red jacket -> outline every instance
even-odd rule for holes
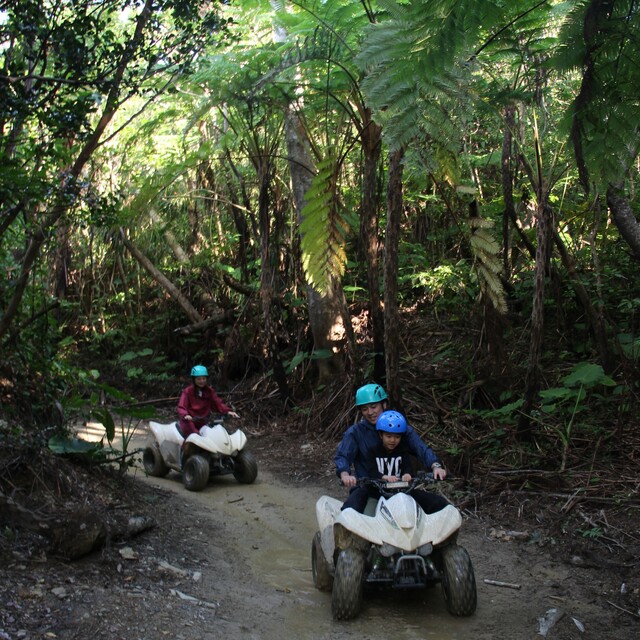
[[[193,422],[189,425],[198,429],[208,423],[211,413],[227,414],[231,409],[220,398],[212,387],[208,385],[203,388],[199,388],[192,384],[184,388],[181,394],[178,404],[178,412],[180,419],[181,427],[185,422],[183,419],[185,415],[189,415],[193,418]]]

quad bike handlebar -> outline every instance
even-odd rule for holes
[[[368,486],[373,487],[385,497],[390,497],[398,493],[408,493],[415,489],[422,489],[429,485],[434,485],[436,481],[432,472],[427,472],[421,471],[409,481],[400,481],[390,482],[374,478],[359,478],[356,485],[360,487]]]

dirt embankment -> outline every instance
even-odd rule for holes
[[[316,528],[314,503],[323,492],[341,498],[345,491],[338,486],[329,463],[311,469],[282,463],[282,454],[266,439],[257,437],[250,442],[261,469],[254,485],[239,485],[231,477],[219,478],[200,494],[185,491],[176,473],[165,479],[146,478],[139,472],[127,495],[113,496],[113,508],[130,509],[132,503],[143,513],[152,515],[158,525],[131,539],[110,543],[79,561],[65,562],[32,552],[18,539],[0,567],[0,640],[50,638],[107,640],[248,638],[278,640],[284,637],[341,640],[354,637],[369,639],[473,638],[477,640],[525,640],[543,636],[560,639],[596,637],[635,640],[640,632],[638,564],[625,562],[602,546],[602,554],[573,552],[561,540],[552,538],[523,517],[519,522],[506,512],[467,511],[459,541],[471,554],[478,587],[478,609],[471,618],[453,618],[446,611],[439,586],[425,591],[368,594],[360,617],[348,623],[332,621],[329,594],[318,592],[313,586],[310,562],[311,541]],[[290,443],[288,458],[329,459],[324,451],[311,455],[316,444],[303,441]]]

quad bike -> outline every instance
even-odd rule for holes
[[[232,474],[238,482],[249,484],[255,481],[258,472],[257,463],[254,457],[245,447],[247,440],[246,435],[239,429],[232,433],[228,432],[220,420],[201,427],[199,433],[190,434],[185,441],[179,430],[177,422],[166,424],[149,421],[153,438],[143,452],[143,464],[145,472],[150,476],[165,477],[171,469],[182,473],[183,483],[188,490],[199,491],[205,487],[211,477],[224,474]]]
[[[388,483],[380,480],[360,479],[359,486],[374,486],[383,496],[378,500],[370,498],[364,515],[350,508],[341,511],[342,501],[326,496],[320,497],[316,504],[316,514],[319,527],[312,542],[312,572],[315,587],[322,591],[332,591],[332,616],[339,621],[355,618],[360,612],[365,585],[406,589],[427,587],[440,582],[447,609],[454,616],[469,616],[475,612],[477,601],[476,583],[472,564],[467,550],[455,543],[462,520],[459,510],[452,505],[430,515],[426,514],[409,494],[412,489],[424,488],[424,483],[433,480],[432,474],[421,474],[409,482]]]

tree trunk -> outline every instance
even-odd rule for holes
[[[399,381],[399,355],[400,351],[399,334],[399,319],[397,294],[398,258],[400,227],[403,205],[403,196],[402,185],[404,149],[400,149],[391,155],[389,163],[387,199],[387,221],[385,243],[384,276],[384,319],[386,378],[386,388],[392,405],[402,411],[402,396]]]
[[[513,197],[513,182],[512,151],[513,131],[515,127],[515,107],[510,105],[505,110],[505,127],[503,136],[503,140],[501,162],[501,176],[504,205],[502,220],[503,267],[504,277],[507,282],[510,278],[511,270],[510,250],[510,236],[509,229],[511,220],[515,219],[516,215]]]
[[[329,357],[314,360],[318,368],[319,382],[324,385],[334,380],[336,375],[344,371],[345,342],[349,341],[352,334],[349,317],[346,312],[347,307],[341,284],[337,279],[331,278],[329,290],[323,295],[308,285],[307,290],[309,317],[315,352],[325,352]],[[311,185],[315,166],[309,149],[310,145],[304,128],[295,110],[294,105],[290,105],[285,112],[285,132],[293,191],[298,220],[302,221],[302,211],[305,204],[305,195]]]
[[[268,159],[264,159],[264,164],[258,168],[258,178],[260,182],[259,201],[258,207],[259,217],[261,249],[261,271],[260,294],[265,332],[265,339],[267,350],[267,359],[273,370],[274,379],[278,387],[281,399],[285,405],[289,402],[291,395],[284,366],[280,357],[277,337],[278,311],[274,304],[279,287],[277,287],[277,242],[272,237],[270,219],[269,197],[270,167]]]
[[[49,540],[48,553],[70,560],[75,560],[88,554],[104,545],[107,540],[120,541],[129,539],[155,526],[155,520],[147,516],[130,516],[119,514],[113,515],[108,522],[102,514],[87,507],[72,511],[61,511],[57,513],[44,514],[40,511],[32,511],[17,503],[0,491],[0,511],[10,517],[13,524],[19,528],[33,531]]]
[[[165,228],[163,234],[177,262],[183,266],[189,264],[189,258],[173,233],[169,229]],[[163,222],[153,208],[148,210],[148,215],[153,225],[162,226]]]
[[[640,260],[640,225],[635,215],[630,206],[629,201],[624,194],[622,185],[609,185],[606,196],[608,205],[612,213],[614,222],[622,237],[630,247],[635,258]]]
[[[178,303],[192,323],[199,323],[203,321],[202,317],[190,302],[172,282],[159,270],[155,266],[127,237],[123,229],[120,229],[120,236],[124,245],[134,258],[165,291]]]
[[[544,327],[544,303],[546,274],[548,269],[553,228],[553,217],[551,208],[544,198],[539,204],[536,212],[537,228],[537,245],[535,265],[535,285],[531,324],[531,333],[528,368],[525,381],[524,401],[521,416],[518,423],[517,434],[520,441],[530,441],[533,436],[531,413],[537,401],[540,382],[540,357],[542,350]]]
[[[569,274],[574,289],[581,303],[588,320],[588,325],[592,336],[596,345],[601,363],[606,373],[611,374],[615,367],[614,358],[609,345],[606,335],[606,331],[605,320],[602,314],[597,311],[592,302],[588,292],[581,281],[580,277],[576,270],[574,259],[569,254],[559,234],[553,228],[553,236],[555,245],[561,257],[563,264]]]
[[[380,288],[378,225],[378,213],[377,209],[378,197],[378,168],[381,152],[381,128],[371,119],[371,110],[362,107],[360,114],[362,118],[362,130],[361,137],[364,160],[363,175],[363,190],[360,227],[361,243],[367,269],[367,280],[369,292],[370,316],[372,330],[374,362],[373,379],[386,385],[386,370],[384,348],[385,343],[384,314],[381,303]]]

